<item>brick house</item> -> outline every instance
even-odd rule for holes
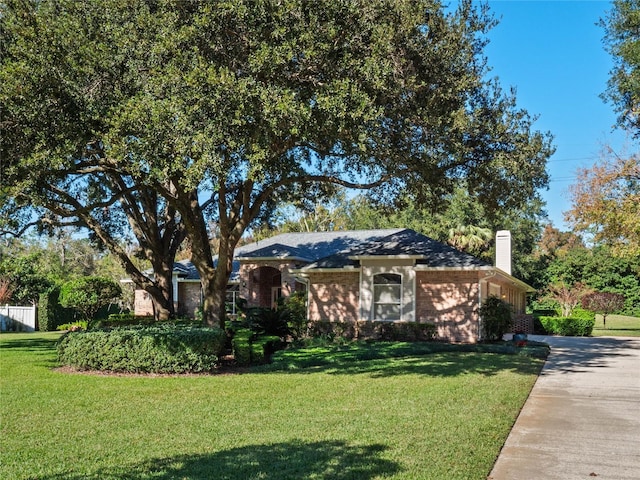
[[[480,318],[477,309],[489,294],[501,297],[513,305],[518,320],[524,317],[527,293],[534,291],[531,287],[511,275],[511,239],[509,231],[498,232],[496,239],[497,245],[496,266],[490,265],[477,258],[409,229],[372,230],[282,234],[238,248],[235,254],[234,269],[229,286],[229,300],[239,297],[246,299],[249,306],[274,306],[280,297],[285,297],[296,291],[306,291],[309,321],[361,321],[426,322],[435,324],[439,339],[474,343],[480,339]],[[174,272],[174,299],[179,314],[191,315],[200,304],[201,294],[198,274],[189,261],[177,262]],[[136,314],[149,314],[150,302],[142,291],[136,291]],[[526,331],[531,327],[521,324],[518,328]]]

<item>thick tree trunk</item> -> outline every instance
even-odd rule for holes
[[[176,314],[173,300],[173,294],[172,271],[169,272],[156,273],[155,283],[157,284],[157,290],[156,295],[152,295],[152,299],[154,310],[154,317],[156,321],[165,321],[175,317]]]
[[[203,318],[205,323],[209,326],[217,326],[223,329],[225,328],[226,312],[225,305],[226,299],[227,279],[217,271],[213,278],[203,278],[202,283],[204,296],[203,309]]]
[[[156,322],[160,322],[168,320],[174,317],[172,301],[170,306],[165,302],[159,302],[158,299],[152,296],[153,311],[154,315],[154,319]]]

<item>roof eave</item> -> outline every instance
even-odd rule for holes
[[[537,290],[523,281],[516,278],[500,269],[496,267],[492,267],[496,274],[500,276],[518,286],[522,288],[528,293],[533,293],[537,291]]]
[[[298,269],[293,269],[289,271],[293,274],[303,275],[311,273],[334,272],[358,272],[360,268],[352,266],[345,266],[343,267],[336,267],[332,268],[324,267],[313,267],[309,268],[305,267]]]
[[[261,257],[237,257],[233,259],[242,263],[269,261],[284,261],[282,260],[291,261],[299,261],[303,262],[308,263],[312,262],[313,260],[307,258],[294,256],[283,256]]]
[[[351,260],[365,260],[378,259],[382,260],[397,259],[422,259],[427,258],[423,255],[399,254],[391,254],[389,255],[360,255],[348,256],[347,258]]]
[[[419,271],[490,271],[494,269],[494,267],[486,265],[457,266],[437,266],[437,267],[419,264],[414,267],[414,270]]]

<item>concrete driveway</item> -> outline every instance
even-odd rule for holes
[[[640,338],[602,337],[591,338],[573,337],[529,336],[531,340],[543,341],[551,344],[551,353],[488,478],[493,480],[536,479],[640,479]]]

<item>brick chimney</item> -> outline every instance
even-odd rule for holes
[[[507,230],[496,231],[496,251],[495,266],[499,269],[510,275],[511,275],[512,271],[511,248],[511,233]]]

